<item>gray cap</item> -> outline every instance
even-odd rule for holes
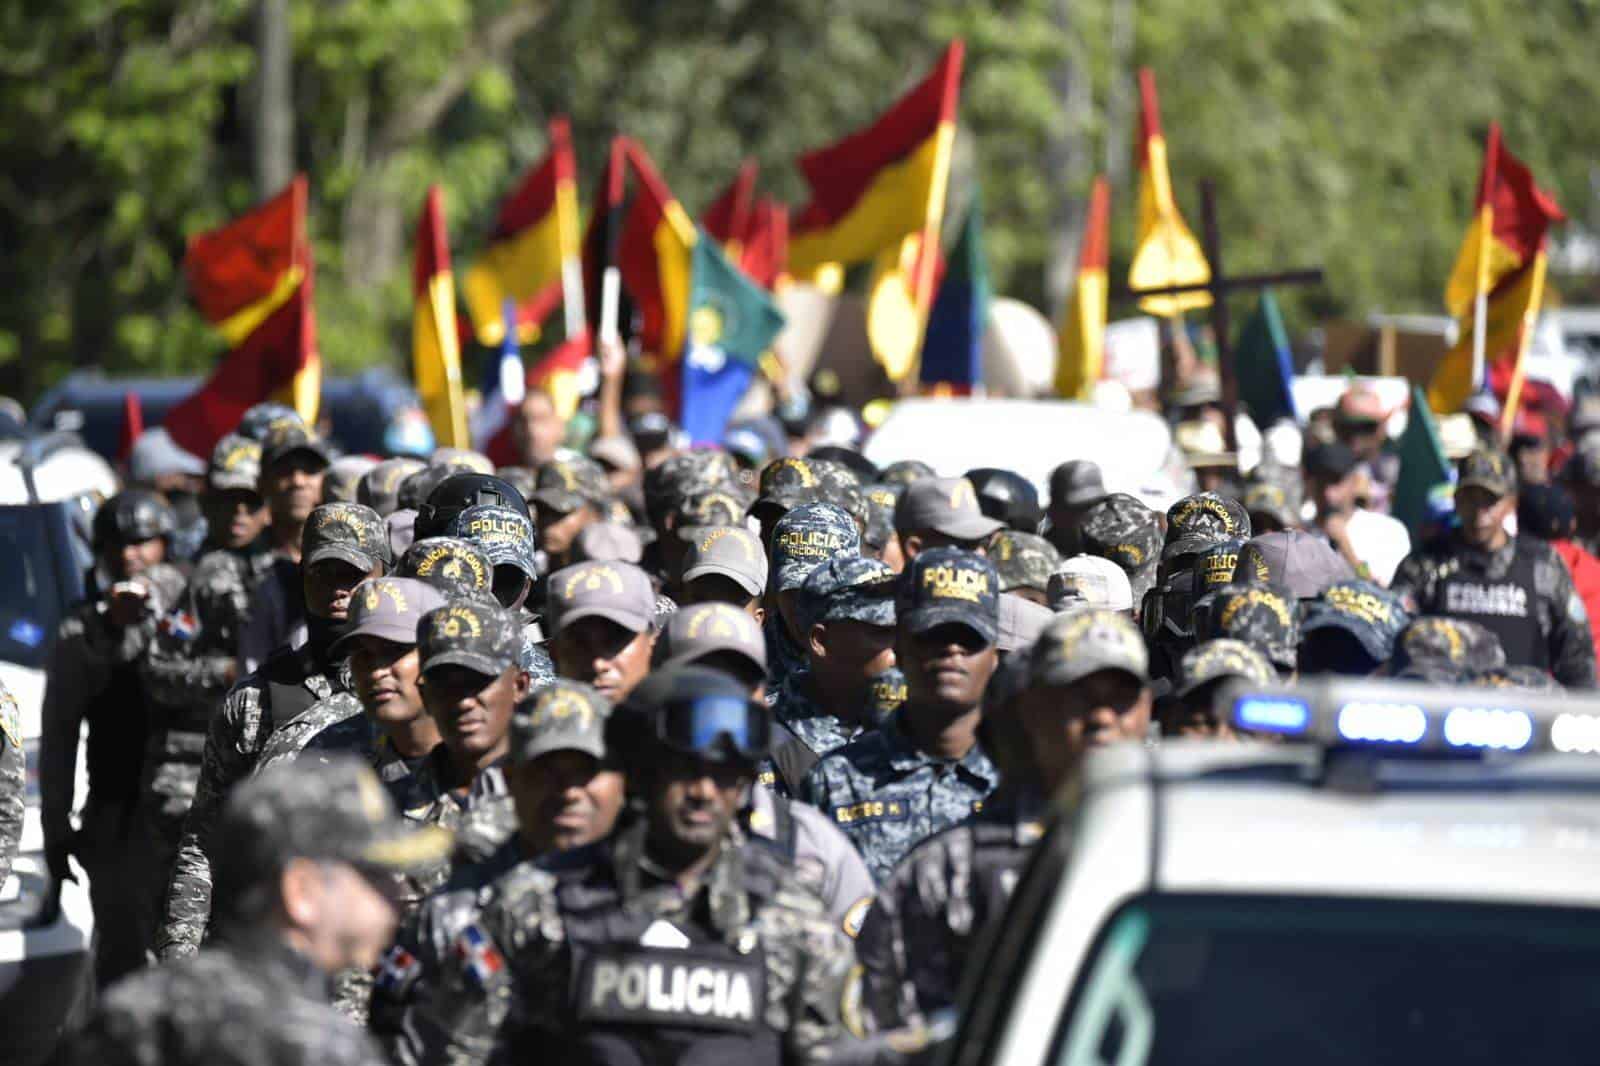
[[[1051,609],[1016,596],[1000,596],[998,605],[999,635],[995,645],[1000,652],[1016,652],[1031,647],[1056,615]]]
[[[547,598],[547,615],[551,622],[553,634],[559,635],[565,627],[584,618],[597,617],[612,621],[635,633],[643,632],[653,627],[656,610],[656,595],[649,578],[639,567],[627,563],[590,561],[571,565],[549,576]]]
[[[807,629],[812,625],[834,621],[857,621],[876,626],[892,627],[896,624],[895,603],[896,574],[888,565],[879,560],[856,556],[837,556],[813,570],[801,587],[796,605],[801,625]]]
[[[457,537],[433,537],[414,542],[403,555],[396,572],[400,576],[417,578],[426,582],[453,598],[490,594],[493,579],[492,564],[481,546]]]
[[[1127,574],[1115,561],[1094,555],[1078,555],[1065,560],[1048,581],[1047,596],[1051,609],[1057,611],[1088,607],[1119,611],[1131,611],[1134,605],[1130,582]]]
[[[1049,481],[1050,501],[1052,505],[1084,506],[1107,496],[1101,471],[1097,464],[1088,460],[1070,460],[1059,465],[1052,471]]]
[[[472,449],[450,446],[444,446],[435,449],[429,459],[428,465],[436,466],[453,465],[463,466],[479,473],[488,474],[495,474],[495,465],[486,455]]]
[[[295,409],[280,403],[269,401],[256,404],[245,411],[235,432],[258,442],[263,442],[271,429],[280,424],[294,423],[304,426],[304,421]]]
[[[799,587],[812,570],[827,560],[841,554],[856,555],[860,553],[860,531],[849,514],[835,505],[823,503],[809,503],[793,508],[779,520],[773,533],[771,563],[775,572],[769,580],[775,581],[777,591],[787,591]]]
[[[260,478],[261,447],[258,442],[237,434],[230,434],[221,438],[213,449],[207,472],[207,484],[211,490],[219,492],[238,490],[257,492]]]
[[[666,667],[697,662],[714,653],[731,652],[748,660],[762,677],[767,671],[766,643],[760,624],[747,612],[731,604],[714,602],[684,606],[672,614],[663,631],[659,666]]]
[[[895,510],[895,529],[901,534],[927,530],[962,541],[980,541],[1003,527],[1004,523],[983,514],[973,484],[965,478],[926,478],[909,484],[901,496]]]
[[[1197,552],[1223,539],[1251,536],[1251,529],[1248,514],[1241,503],[1233,498],[1208,492],[1190,495],[1173,504],[1167,512],[1168,524],[1162,556],[1163,561]]]
[[[457,598],[428,613],[422,618],[418,631],[418,646],[423,674],[441,666],[456,665],[490,676],[498,675],[507,669],[518,665],[523,633],[515,615],[497,604],[480,599],[461,599]]]
[[[402,556],[414,543],[414,529],[417,512],[412,509],[399,509],[390,513],[385,519],[391,547],[391,556],[396,557]]]
[[[326,444],[315,433],[299,422],[280,421],[272,424],[266,431],[262,439],[262,469],[265,474],[283,460],[294,454],[310,455],[324,470],[331,461],[331,454]]]
[[[363,760],[338,754],[326,760],[294,760],[276,764],[239,783],[229,794],[218,826],[219,866],[226,869],[236,858],[270,856],[280,863],[293,858],[330,859],[373,870],[412,872],[433,868],[448,858],[454,842],[451,832],[436,825],[413,827],[401,819],[375,773]]]
[[[603,469],[594,460],[580,456],[553,459],[541,465],[536,472],[536,487],[528,502],[538,504],[558,514],[568,514],[586,505],[598,512],[602,510],[611,493],[610,484]]]
[[[1036,686],[1071,684],[1091,674],[1104,670],[1120,670],[1142,681],[1148,681],[1149,660],[1145,640],[1137,627],[1124,613],[1092,608],[1059,615],[1051,622],[1034,646],[1030,659],[1030,684]]]
[[[301,537],[303,566],[308,567],[326,559],[337,559],[364,571],[370,570],[377,564],[389,564],[392,560],[388,531],[383,519],[372,509],[355,503],[329,503],[314,508],[307,520]]]
[[[578,751],[603,761],[606,755],[605,736],[606,722],[612,709],[609,701],[591,686],[567,679],[558,679],[541,688],[534,696],[517,708],[510,726],[510,760],[517,763],[527,763],[553,751]]]
[[[336,654],[347,654],[349,641],[358,636],[373,636],[399,644],[416,644],[418,637],[418,627],[423,616],[446,603],[446,596],[432,585],[416,578],[382,577],[363,582],[353,591],[349,611],[349,619],[342,634],[332,647]]]
[[[323,484],[323,502],[357,502],[358,483],[377,464],[370,456],[356,454],[340,456],[331,462],[325,474]]]
[[[576,561],[616,561],[638,564],[643,556],[643,545],[637,533],[627,526],[616,522],[594,522],[580,531],[574,542],[573,557]]]
[[[1201,643],[1184,654],[1180,668],[1181,683],[1177,690],[1177,696],[1186,698],[1202,686],[1224,679],[1242,679],[1256,685],[1267,685],[1276,681],[1277,676],[1273,667],[1259,650],[1240,640],[1218,638]]]
[[[408,477],[426,468],[426,464],[416,458],[389,458],[374,466],[363,475],[356,488],[356,501],[371,507],[385,517],[392,515],[399,507],[398,497],[400,484]]]
[[[530,579],[537,579],[538,573],[534,525],[526,515],[512,508],[491,504],[469,507],[452,519],[448,528],[450,534],[478,545],[485,553],[493,566],[508,565],[515,567]]]
[[[685,584],[707,575],[719,575],[734,581],[751,596],[760,596],[766,588],[769,566],[760,539],[743,526],[714,526],[695,529],[693,538],[688,538],[688,549],[683,562],[682,579]]]
[[[157,426],[143,432],[133,443],[128,459],[129,480],[136,483],[149,483],[160,477],[174,474],[201,476],[207,472],[207,462],[178,446],[164,427]]]
[[[1298,530],[1286,530],[1262,535],[1251,540],[1239,550],[1234,573],[1235,580],[1242,583],[1269,584],[1286,589],[1297,599],[1311,599],[1335,582],[1355,580],[1353,568],[1328,542],[1315,534]]]

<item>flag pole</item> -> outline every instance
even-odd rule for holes
[[[1497,122],[1491,122],[1487,135],[1481,188],[1479,192],[1479,242],[1474,304],[1472,391],[1478,389],[1484,381],[1485,361],[1487,302],[1489,283],[1489,264],[1494,215],[1493,201],[1497,180],[1498,158],[1500,146],[1500,129]]]
[[[1541,305],[1547,267],[1547,257],[1542,248],[1536,255],[1532,268],[1529,297],[1519,336],[1516,358],[1503,412],[1501,416],[1500,435],[1502,442],[1509,441],[1513,427],[1525,378],[1525,359],[1530,348]]]
[[[941,119],[935,133],[935,158],[916,264],[913,295],[918,321],[918,332],[912,364],[904,377],[901,392],[906,395],[914,392],[920,377],[921,349],[934,298],[934,270],[940,246],[942,220],[945,207],[956,132],[956,101],[960,88],[964,55],[964,42],[958,39],[951,43],[952,61],[946,75]]]

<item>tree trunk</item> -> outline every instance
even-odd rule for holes
[[[1091,114],[1091,86],[1083,43],[1071,34],[1071,0],[1056,0],[1053,13],[1060,31],[1073,45],[1051,79],[1062,108],[1062,122],[1047,147],[1048,172],[1059,177],[1059,191],[1052,221],[1053,238],[1046,276],[1047,298],[1053,316],[1059,318],[1074,281],[1077,255],[1084,223],[1084,206],[1092,172],[1091,150],[1086,140]]]
[[[255,181],[258,198],[265,199],[277,193],[291,181],[294,173],[294,130],[292,54],[288,21],[288,0],[257,0],[256,19],[256,45],[257,59],[255,113],[253,126]]]

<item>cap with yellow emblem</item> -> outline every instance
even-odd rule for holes
[[[567,750],[582,752],[602,761],[606,756],[605,737],[606,722],[612,709],[609,701],[591,686],[566,679],[559,679],[545,686],[527,702],[519,706],[513,717],[510,730],[510,758],[513,762],[528,763],[550,752]]]
[[[256,493],[259,483],[262,451],[259,442],[238,434],[228,434],[221,438],[213,449],[207,470],[207,486],[214,492],[241,490]]]
[[[1097,608],[1092,608],[1058,616],[1041,635],[1030,654],[1029,681],[1034,686],[1055,686],[1071,684],[1100,671],[1115,670],[1127,673],[1143,683],[1149,680],[1148,652],[1142,633],[1124,613]]]
[[[750,664],[755,678],[763,678],[767,670],[766,642],[759,623],[746,611],[727,603],[713,602],[687,606],[676,611],[668,621],[662,634],[660,667],[702,662],[713,655],[727,654]]]
[[[715,575],[730,579],[751,596],[759,596],[764,592],[768,580],[769,564],[760,540],[744,526],[713,526],[694,530],[694,535],[689,541],[683,564],[682,578],[685,585],[701,577]]]
[[[309,567],[326,559],[336,559],[368,572],[379,563],[387,565],[393,560],[387,524],[374,510],[359,504],[341,502],[321,505],[313,510],[307,520],[302,536],[303,566]]]
[[[422,673],[426,674],[439,667],[452,665],[459,666],[490,676],[498,675],[507,669],[518,664],[521,647],[521,628],[515,615],[496,604],[477,599],[453,599],[422,617],[418,632],[418,644]]]
[[[915,636],[946,624],[961,624],[971,629],[990,645],[997,641],[999,626],[999,580],[993,564],[983,556],[959,548],[939,547],[919,553],[907,566],[899,580],[896,598],[896,611],[899,624]]]
[[[434,586],[416,578],[383,577],[361,582],[352,594],[347,627],[332,647],[335,655],[348,654],[350,641],[359,636],[372,636],[398,644],[413,645],[417,643],[419,624],[425,614],[446,604],[446,596]]]
[[[546,614],[557,636],[566,627],[582,619],[596,617],[607,619],[634,633],[642,632],[654,625],[656,597],[648,576],[639,567],[619,562],[582,562],[553,573],[548,582]]]
[[[985,538],[1002,528],[1004,524],[983,514],[973,484],[965,478],[925,478],[909,485],[901,496],[895,510],[895,529],[899,532],[931,531],[960,540],[973,541]]]
[[[451,597],[470,597],[476,594],[489,595],[493,580],[493,566],[484,550],[478,545],[458,537],[432,537],[416,541],[407,548],[397,569],[397,575],[421,579]]]

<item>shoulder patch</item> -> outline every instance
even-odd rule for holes
[[[19,706],[11,693],[0,686],[0,733],[3,733],[7,741],[18,749],[22,749],[20,714]]]
[[[874,897],[869,895],[858,900],[848,908],[841,923],[843,931],[854,940],[859,935],[865,919],[874,901]]]

